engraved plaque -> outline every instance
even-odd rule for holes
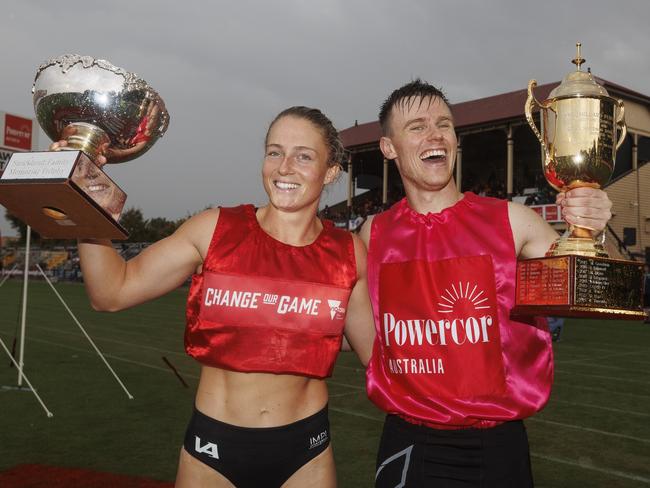
[[[646,316],[642,306],[644,283],[643,264],[639,262],[570,255],[520,260],[517,265],[517,285],[513,315],[528,315],[590,317],[637,320],[643,320]]]
[[[117,221],[127,195],[81,151],[53,152],[15,153],[0,179],[3,204],[17,217],[28,223],[45,238],[95,238],[99,235],[111,239],[125,239],[129,235]]]

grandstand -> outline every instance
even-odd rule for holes
[[[13,251],[8,253],[3,253],[2,257],[0,261],[1,265],[0,269],[5,269],[10,267],[15,263],[16,259],[16,255]]]
[[[29,262],[33,265],[39,264],[49,278],[53,281],[81,281],[82,277],[77,246],[73,245],[70,246],[60,246],[52,248],[41,248],[37,246],[30,248]],[[21,278],[24,270],[25,256],[25,247],[3,247],[0,256],[2,265],[0,269],[3,275],[9,275]],[[114,246],[123,257],[127,260],[132,258],[151,243],[115,243]],[[32,269],[30,275],[37,279],[41,279],[40,273]]]
[[[523,109],[528,92],[523,89],[516,91],[451,105],[458,137],[458,143],[455,180],[460,191],[471,191],[477,194],[504,198],[535,206],[553,204],[555,192],[551,189],[542,174],[542,158],[540,144],[525,120]],[[650,187],[650,133],[650,97],[603,79],[595,78],[613,97],[623,99],[628,134],[618,151],[613,177],[606,188],[613,205],[608,235],[614,256],[650,261],[650,197],[641,190]],[[356,124],[340,132],[341,137],[350,156],[347,164],[349,196],[347,200],[323,210],[323,214],[343,226],[358,228],[359,219],[389,206],[404,195],[399,175],[394,165],[384,158],[379,148],[381,130],[378,121]],[[540,85],[536,90],[537,99],[543,100],[560,82]],[[565,230],[562,221],[549,221],[559,231]],[[361,188],[369,191],[360,195],[354,195],[354,188]],[[539,114],[535,112],[534,116],[539,127]]]

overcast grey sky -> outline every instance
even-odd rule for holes
[[[175,219],[214,204],[265,203],[260,175],[265,128],[276,113],[289,106],[301,104],[321,108],[340,129],[376,119],[379,104],[395,88],[417,76],[442,87],[453,103],[525,88],[532,77],[543,83],[559,80],[572,69],[576,40],[583,43],[583,56],[595,75],[650,96],[650,2],[646,0],[540,1],[510,0],[487,1],[453,0],[317,0],[159,1],[87,0],[83,2],[4,0],[1,5],[0,26],[2,32],[0,110],[33,118],[30,90],[36,69],[42,61],[69,52],[107,59],[117,66],[138,73],[163,96],[172,119],[166,135],[142,158],[120,166],[106,167],[107,173],[128,193],[127,207],[139,207],[147,218],[160,216]],[[328,199],[337,201],[345,197],[344,178]],[[4,235],[12,234],[1,207],[0,229]],[[50,143],[41,132],[42,150]]]

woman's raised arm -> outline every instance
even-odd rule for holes
[[[129,261],[125,261],[107,240],[79,240],[79,252],[84,282],[93,308],[102,311],[116,311],[131,307],[160,296],[180,286],[201,264],[219,216],[219,209],[210,209],[192,217],[178,228],[172,235],[153,244]]]

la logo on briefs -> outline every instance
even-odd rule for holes
[[[201,443],[201,439],[197,436],[195,436],[195,451],[198,453],[203,453],[215,459],[219,459],[218,449],[217,444],[209,442],[202,446]]]

